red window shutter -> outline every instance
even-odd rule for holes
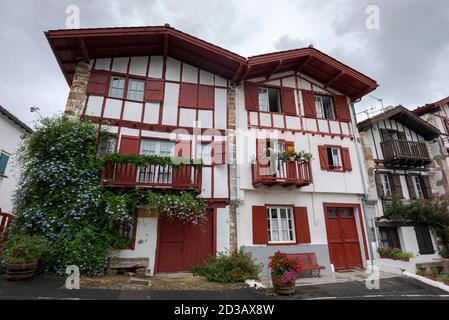
[[[197,108],[198,102],[197,95],[198,97],[198,85],[194,84],[182,83],[180,84],[179,101],[179,106],[184,107],[188,107]]]
[[[343,167],[344,171],[352,171],[352,167],[350,157],[349,149],[347,148],[341,148],[341,152],[342,158]]]
[[[140,141],[139,137],[123,136],[122,136],[121,140],[119,153],[128,154],[139,154],[140,152]]]
[[[208,109],[213,110],[214,108],[215,101],[214,92],[214,87],[210,86],[203,85],[199,85],[198,102],[198,108],[204,109]]]
[[[228,162],[228,145],[226,141],[215,141],[213,142],[212,143],[212,147],[213,163],[216,164],[227,164]]]
[[[288,115],[296,116],[297,114],[296,106],[295,101],[294,89],[288,88],[283,88],[282,91],[282,109],[285,114]]]
[[[337,114],[338,118],[340,121],[349,122],[351,121],[351,119],[349,107],[347,100],[348,99],[344,96],[336,95],[334,100],[336,105]]]
[[[115,182],[120,185],[131,185],[135,184],[137,175],[137,170],[135,165],[131,164],[120,164],[122,165],[117,165],[115,175]],[[122,136],[120,146],[119,153],[126,154],[140,154],[140,137]]]
[[[305,207],[294,207],[294,217],[295,221],[296,237],[296,241],[297,243],[306,244],[311,243],[310,231],[308,217],[307,208]]]
[[[175,148],[175,157],[190,158],[191,158],[191,141],[189,140],[180,140],[176,143]]]
[[[263,206],[252,206],[252,215],[253,237],[253,244],[258,245],[268,244],[268,232],[267,217],[266,208]]]
[[[259,111],[259,103],[258,90],[258,86],[254,84],[247,82],[245,84],[245,101],[246,109],[252,111]]]
[[[304,116],[307,117],[316,118],[316,110],[314,96],[312,92],[304,91],[303,92],[303,96],[304,112]]]
[[[323,170],[329,170],[328,155],[327,150],[328,148],[324,146],[319,146],[319,158],[322,171]]]
[[[86,91],[87,94],[97,95],[102,96],[106,96],[107,94],[107,90],[109,73],[104,71],[92,70],[90,74],[90,76]]]
[[[163,99],[163,93],[164,83],[163,81],[155,80],[148,80],[145,82],[145,86],[144,101],[147,102],[158,101],[162,101]]]

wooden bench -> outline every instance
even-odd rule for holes
[[[10,225],[14,217],[10,214],[2,212],[0,212],[0,254],[3,250],[3,247],[6,242],[8,238],[8,234]]]
[[[325,267],[318,264],[317,260],[316,255],[315,253],[301,253],[297,254],[287,254],[288,257],[291,258],[298,260],[301,265],[301,272],[304,271],[308,271],[317,272],[317,276],[320,277],[320,271],[324,269],[325,269]]]

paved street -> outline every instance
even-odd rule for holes
[[[381,300],[402,299],[442,299],[449,300],[449,293],[426,285],[413,279],[398,277],[387,278],[380,281],[380,290],[368,290],[365,286],[365,282],[359,281],[304,286],[298,287],[295,295],[288,297],[275,296],[266,291],[258,291],[248,288],[236,290],[206,291],[166,291],[144,290],[108,290],[92,289],[70,290],[61,289],[64,284],[64,279],[52,277],[40,277],[26,282],[10,282],[0,277],[0,299],[24,299],[43,300],[70,299],[133,300],[159,300],[163,299],[178,300],[200,300],[204,299],[215,300],[252,300],[275,299],[307,299],[311,300],[330,299],[377,299]]]

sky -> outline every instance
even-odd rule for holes
[[[194,1],[130,0],[126,1],[114,0],[52,0],[27,1],[17,0],[0,2],[0,104],[30,125],[36,118],[36,114],[30,113],[30,107],[38,106],[43,117],[63,112],[69,89],[43,33],[47,30],[66,28],[66,6],[77,5],[80,11],[80,28],[96,27],[162,25],[167,23],[176,28],[246,57],[269,52],[303,47],[311,45],[376,80],[380,87],[356,105],[356,110],[360,117],[364,116],[363,110],[379,109],[382,105],[387,106],[401,104],[411,109],[449,96],[449,0],[307,0],[282,0],[272,1],[260,0]]]

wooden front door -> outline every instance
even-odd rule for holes
[[[355,219],[354,208],[348,207],[341,208],[331,207],[326,208],[326,222],[330,259],[336,270],[342,270],[356,268],[362,268],[363,266],[357,228]]]
[[[211,213],[208,220],[202,226],[198,226],[191,224],[183,224],[175,220],[171,221],[161,218],[159,222],[160,224],[158,239],[158,248],[157,267],[156,272],[179,272],[190,271],[195,266],[201,263],[208,257],[213,255],[214,251],[214,239],[213,216]]]

